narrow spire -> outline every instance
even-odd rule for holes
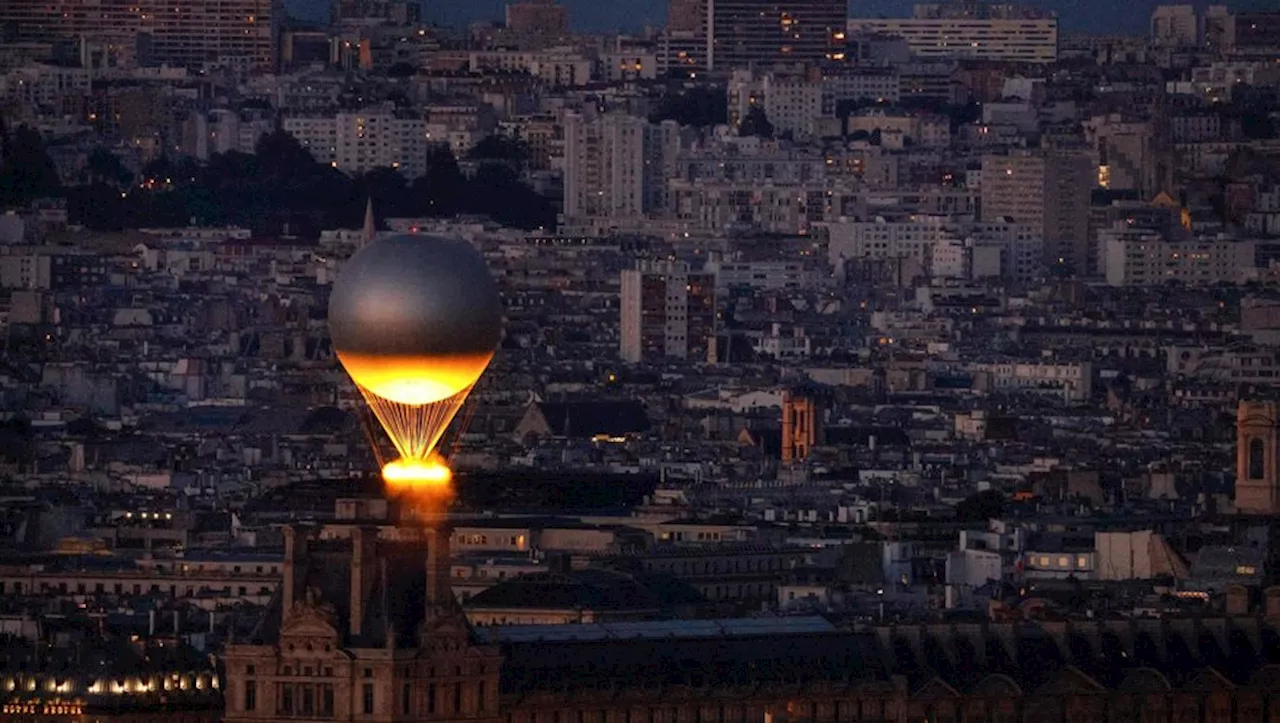
[[[361,247],[365,246],[372,242],[376,233],[376,227],[371,195],[367,200],[367,202],[361,238]]]

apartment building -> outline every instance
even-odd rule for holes
[[[1058,49],[1058,20],[1054,17],[952,17],[938,16],[905,18],[859,18],[849,20],[849,32],[863,34],[883,34],[902,38],[908,45],[913,55],[923,59],[966,58],[984,60],[1031,63],[1051,63],[1056,61]]]
[[[1035,150],[1016,153],[1005,156],[991,155],[983,157],[981,183],[981,218],[986,223],[1011,223],[1031,226],[1040,230],[1045,263],[1069,269],[1080,275],[1091,273],[1093,256],[1088,234],[1091,193],[1096,184],[1097,170],[1089,154],[1084,152]]]
[[[1167,47],[1192,47],[1197,45],[1199,40],[1199,19],[1195,7],[1189,3],[1180,5],[1159,5],[1153,10],[1150,23],[1150,37],[1153,45]]]
[[[729,124],[738,125],[753,105],[762,108],[778,134],[787,133],[802,138],[821,133],[824,119],[834,120],[838,114],[840,104],[847,101],[870,100],[881,102],[896,102],[900,96],[900,85],[897,73],[889,69],[872,68],[813,77],[792,73],[759,72],[752,70],[735,70],[731,76],[727,88]],[[832,131],[839,131],[838,126],[827,124]]]
[[[973,278],[995,276],[1011,280],[1025,281],[1036,277],[1044,268],[1041,260],[1043,243],[1037,228],[1028,225],[958,221],[950,217],[912,214],[901,216],[878,216],[869,221],[838,221],[821,224],[828,231],[828,252],[830,264],[839,269],[848,261],[878,261],[898,259],[913,259],[927,265],[933,275],[943,277]]]
[[[1207,238],[1167,239],[1157,231],[1130,227],[1122,221],[1099,232],[1099,245],[1107,283],[1113,286],[1152,286],[1175,282],[1196,286],[1224,283],[1236,283],[1247,279],[1256,272],[1256,242],[1222,238]]]
[[[142,54],[145,64],[181,66],[198,68],[208,64],[222,64],[253,69],[275,69],[278,61],[278,40],[285,11],[281,0],[185,0],[181,3],[158,0],[8,0],[0,5],[0,24],[13,28],[18,40],[49,42],[57,40],[102,37],[132,37],[146,52]]]
[[[989,380],[989,389],[994,392],[1009,392],[1024,391],[1056,395],[1069,402],[1083,402],[1088,400],[1092,393],[1092,366],[1088,363],[1045,363],[1001,361],[968,365],[968,371],[986,375]]]
[[[624,270],[621,275],[621,329],[620,350],[622,359],[631,363],[666,358],[687,359],[697,361],[705,360],[716,329],[715,273],[691,270],[685,263],[642,263],[637,268]]]
[[[681,129],[673,120],[653,125],[643,118],[620,113],[608,113],[592,117],[571,111],[564,117],[564,215],[566,219],[601,218],[634,218],[661,210],[667,205],[665,182],[681,146]]]
[[[707,67],[713,71],[745,67],[753,63],[764,65],[783,63],[817,63],[827,61],[843,61],[846,35],[847,3],[842,0],[705,0],[702,6],[706,11],[706,19],[700,30],[705,32]]]
[[[327,163],[349,174],[359,174],[381,167],[397,169],[407,178],[415,178],[425,173],[428,147],[432,141],[426,121],[421,118],[400,115],[389,105],[357,111],[344,111],[332,116],[300,116],[284,118],[283,129],[295,138],[320,162]]]

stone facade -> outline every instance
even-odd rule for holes
[[[1280,465],[1277,456],[1277,439],[1280,434],[1280,406],[1273,402],[1240,401],[1237,412],[1237,443],[1236,504],[1239,513],[1254,515],[1280,515]]]
[[[537,630],[471,629],[457,611],[447,583],[447,534],[428,533],[428,553],[377,541],[375,532],[356,530],[351,541],[318,543],[295,531],[287,536],[286,578],[281,599],[250,639],[226,647],[226,723],[248,723],[272,720],[389,721],[429,720],[504,723],[833,723],[860,721],[1028,723],[1280,721],[1280,630],[1273,615],[1249,614],[1247,599],[1234,601],[1234,618],[949,624],[836,628],[786,633],[699,635],[675,621],[664,635],[603,633],[600,626],[554,626]],[[1258,612],[1280,613],[1279,603]]]

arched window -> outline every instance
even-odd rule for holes
[[[1263,439],[1254,437],[1250,440],[1248,446],[1248,479],[1257,480],[1265,479],[1265,445]]]

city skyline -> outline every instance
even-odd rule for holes
[[[461,33],[427,24],[412,0],[340,0],[330,21],[286,23],[279,0],[12,0],[0,3],[0,648],[0,713],[7,723],[1091,723],[1280,721],[1280,63],[1280,14],[1161,4],[1128,36],[1118,9],[1101,35],[1075,34],[1033,5],[922,3],[908,19],[848,18],[840,0],[681,0],[659,33],[583,33],[601,23],[644,21],[639,5],[519,0]]]
[[[1073,34],[1104,33],[1143,34],[1147,32],[1152,9],[1161,4],[1159,0],[1146,0],[1118,5],[1107,0],[1031,0],[1030,4],[1057,13],[1063,30]],[[666,23],[667,0],[613,0],[605,4],[588,0],[560,0],[568,9],[574,30],[582,32],[637,32],[646,26],[661,27]],[[428,0],[424,4],[424,18],[429,21],[456,26],[475,22],[500,21],[504,15],[505,0]],[[916,0],[854,0],[850,4],[850,17],[909,17]],[[326,0],[286,0],[291,12],[311,20],[326,20],[331,6]],[[1198,0],[1192,4],[1199,10],[1214,4],[1227,4],[1234,9],[1267,10],[1267,0],[1239,0],[1227,3]]]

